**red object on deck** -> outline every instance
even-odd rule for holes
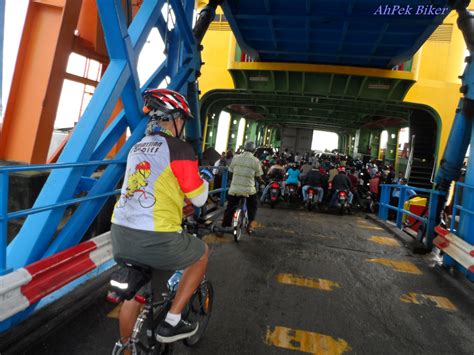
[[[448,230],[444,228],[439,225],[435,227],[435,232],[439,235],[444,237],[445,236],[450,233],[449,232]]]
[[[450,243],[449,241],[442,236],[439,236],[435,238],[433,242],[438,248],[442,250],[448,247]]]
[[[410,204],[409,211],[412,213],[417,215],[421,217],[426,208],[425,206],[411,205]],[[407,223],[411,225],[412,224],[414,225],[410,228],[416,232],[418,232],[418,230],[422,223],[419,221],[415,220],[415,218],[408,216],[407,219]]]

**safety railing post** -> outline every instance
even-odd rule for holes
[[[397,216],[396,221],[397,228],[401,228],[402,226],[402,211],[404,208],[405,201],[406,197],[406,187],[407,186],[404,185],[400,186],[400,191],[398,204],[397,208],[398,208],[397,212]]]
[[[456,229],[456,221],[457,209],[459,194],[460,185],[456,183],[455,188],[454,196],[453,201],[452,217],[451,219],[450,230],[453,231]]]
[[[7,246],[8,224],[8,185],[9,179],[8,172],[0,172],[0,275],[7,273],[7,267],[6,252]]]
[[[379,211],[379,218],[384,221],[387,220],[388,216],[388,207],[386,206],[389,202],[389,195],[390,187],[388,186],[381,185],[381,193]]]
[[[426,237],[426,241],[425,245],[429,248],[432,248],[433,244],[433,241],[435,233],[434,229],[436,225],[438,208],[438,194],[434,192],[430,192],[430,198],[428,210],[427,232]]]
[[[221,187],[223,190],[221,191],[220,200],[220,206],[224,206],[226,198],[227,187],[228,179],[228,170],[226,167],[223,172],[222,177]]]

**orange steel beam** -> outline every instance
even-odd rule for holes
[[[125,142],[126,138],[126,134],[124,133],[117,142],[108,154],[106,158],[108,158],[113,159]],[[120,113],[120,112],[123,108],[123,105],[121,99],[119,99],[113,111],[109,120],[108,125],[112,122],[116,115]]]
[[[30,163],[42,163],[46,161],[67,63],[74,41],[74,33],[81,8],[82,0],[31,0],[29,4],[17,60],[0,139],[0,159]]]
[[[82,0],[82,5],[77,25],[77,34],[74,45],[74,52],[106,64],[109,61],[108,54],[105,43],[104,35],[100,21],[96,4],[96,0]]]

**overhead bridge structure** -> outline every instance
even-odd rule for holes
[[[196,120],[186,126],[186,137],[200,156],[203,150],[215,146],[220,112],[228,112],[232,117],[227,140],[228,148],[235,149],[238,145],[236,134],[241,117],[246,121],[245,138],[281,147],[281,139],[288,130],[324,130],[340,134],[340,152],[380,158],[380,133],[387,129],[389,138],[383,158],[390,164],[402,164],[397,155],[399,128],[410,127],[414,160],[410,182],[414,186],[433,188],[430,180],[443,155],[459,101],[465,44],[456,24],[457,14],[449,0],[429,1],[424,6],[417,0],[406,0],[404,12],[390,1],[382,8],[370,0],[327,1],[323,0],[215,0],[205,1],[183,0],[103,1],[83,0],[33,1],[29,4],[12,87],[0,134],[0,158],[7,163],[44,164],[49,161],[54,165],[0,167],[0,274],[7,280],[25,267],[75,246],[80,242],[109,198],[114,195],[124,172],[124,165],[129,149],[143,136],[146,120],[141,110],[143,90],[161,85],[180,92],[187,96]],[[52,156],[47,156],[64,78],[96,86],[90,102],[62,148]],[[8,196],[14,196],[11,174],[36,168],[48,171],[47,178],[33,205],[26,207],[24,212],[12,211]],[[156,62],[149,78],[140,81],[137,68],[140,54],[152,31],[158,31],[164,45],[165,60]],[[73,51],[101,63],[103,70],[98,81],[67,73],[67,58]],[[473,184],[474,166],[469,164],[460,222],[473,220],[474,199],[470,193]],[[38,304],[27,304],[28,308],[1,321],[1,329],[7,329],[29,316]],[[24,218],[20,231],[8,239],[8,221]],[[472,231],[460,236],[466,243],[474,244]],[[461,268],[471,278],[473,273]]]

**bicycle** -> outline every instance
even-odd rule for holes
[[[241,196],[238,205],[234,213],[232,221],[233,234],[235,242],[237,243],[240,241],[242,234],[242,229],[248,229],[249,222],[248,215],[247,201],[246,197]]]
[[[159,323],[164,319],[172,304],[176,293],[177,285],[172,290],[168,284],[168,292],[161,295],[161,299],[155,301],[155,295],[151,283],[153,272],[159,272],[150,267],[131,260],[117,259],[118,263],[125,267],[112,275],[111,284],[114,290],[109,292],[107,299],[115,304],[125,299],[134,299],[144,306],[139,314],[128,342],[122,343],[122,339],[117,340],[111,355],[123,354],[125,350],[130,350],[133,355],[173,354],[174,343],[160,343],[155,337],[155,331]],[[212,310],[214,294],[211,282],[204,277],[203,281],[195,291],[182,313],[182,318],[191,322],[198,322],[198,330],[194,335],[183,340],[184,345],[192,347],[197,344],[201,339],[207,327]],[[211,231],[217,230],[212,225]],[[205,225],[200,228],[209,229]]]

